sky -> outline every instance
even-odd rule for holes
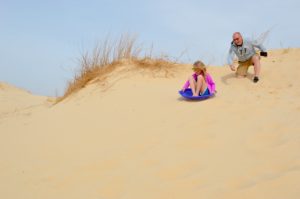
[[[153,45],[154,54],[165,54],[171,57],[180,58],[180,62],[192,63],[199,59],[210,65],[224,65],[232,37],[232,33],[238,31],[245,37],[254,38],[270,29],[270,33],[264,44],[267,49],[300,47],[300,28],[298,20],[300,19],[300,0],[253,0],[247,1],[229,0],[225,1],[219,0],[179,0],[175,1],[167,0],[146,0],[142,1],[134,0],[54,0],[50,1],[32,0],[0,0],[0,82],[5,82],[27,90],[36,95],[59,96],[63,94],[68,82],[73,78],[79,67],[78,60],[83,50],[88,51],[92,50],[96,43],[105,39],[108,35],[115,40],[125,33],[138,36],[138,42],[147,48]]]

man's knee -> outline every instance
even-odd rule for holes
[[[255,63],[260,61],[260,56],[257,54],[256,54],[252,56],[252,62]]]

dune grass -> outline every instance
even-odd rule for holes
[[[74,77],[71,81],[68,82],[67,87],[63,95],[63,96],[57,98],[56,103],[57,103],[63,100],[74,93],[85,87],[88,83],[96,78],[100,81],[105,79],[107,75],[116,69],[116,67],[121,66],[125,62],[133,64],[138,67],[156,71],[163,70],[165,71],[166,76],[168,76],[168,69],[169,69],[176,65],[177,61],[172,61],[168,56],[162,55],[159,57],[154,57],[152,54],[152,47],[149,52],[145,52],[141,46],[137,42],[137,37],[127,34],[125,34],[120,36],[119,40],[113,41],[108,38],[101,42],[97,43],[92,52],[87,52],[82,53],[79,59],[79,64],[80,68],[78,73]],[[142,52],[144,55],[142,56]]]

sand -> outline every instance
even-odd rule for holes
[[[214,98],[199,102],[187,101],[178,96],[178,91],[191,73],[191,65],[180,65],[172,71],[170,76],[165,77],[163,72],[151,72],[143,70],[128,70],[129,66],[113,73],[106,83],[93,83],[56,105],[52,105],[51,99],[41,96],[36,96],[3,83],[0,87],[0,197],[7,199],[46,199],[50,198],[77,199],[197,199],[201,198],[210,199],[295,199],[300,197],[300,68],[300,49],[272,50],[268,58],[262,58],[262,69],[261,80],[256,85],[251,81],[253,71],[251,67],[249,78],[237,79],[228,67],[208,67],[209,72],[215,80],[218,92]]]

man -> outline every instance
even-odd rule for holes
[[[249,66],[253,65],[254,67],[254,75],[253,82],[255,83],[259,81],[259,77],[261,66],[260,61],[260,57],[261,56],[263,56],[267,57],[267,53],[265,48],[262,44],[258,44],[254,41],[243,39],[241,33],[237,32],[236,31],[233,35],[233,40],[231,43],[231,45],[228,56],[228,63],[232,71],[236,71],[237,76],[240,77],[246,77]],[[237,70],[235,68],[234,63],[233,65],[234,55],[236,55],[238,59],[238,63],[239,63]],[[256,54],[255,48],[258,48],[260,51],[260,56],[257,53]]]

